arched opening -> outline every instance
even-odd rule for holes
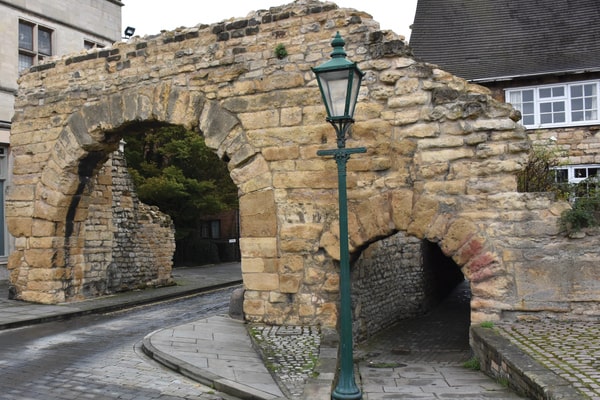
[[[139,123],[128,126],[124,139],[124,153],[127,164],[137,195],[142,202],[157,207],[172,218],[175,228],[176,249],[173,257],[174,267],[222,263],[240,260],[239,241],[239,214],[238,191],[229,174],[226,163],[207,147],[203,137],[198,133],[179,125],[152,122]]]
[[[406,334],[412,330],[415,341],[412,345],[418,346],[421,333],[417,332],[418,327],[413,320],[419,320],[440,335],[455,335],[450,341],[461,349],[468,349],[468,332],[470,321],[470,292],[469,285],[457,264],[443,253],[439,245],[430,241],[409,236],[401,231],[391,236],[374,243],[364,250],[353,266],[352,283],[353,287],[354,333],[358,342],[373,336],[399,330]],[[399,333],[392,333],[396,338]]]

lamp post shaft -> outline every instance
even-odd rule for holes
[[[353,353],[352,313],[351,302],[351,291],[349,257],[348,233],[347,200],[346,165],[349,155],[345,152],[336,157],[336,161],[338,170],[339,214],[340,254],[340,323],[341,339],[340,343],[341,347],[340,352],[340,368],[341,370],[338,383],[331,398],[335,399],[361,399],[362,395],[355,382],[354,370]]]
[[[337,165],[338,179],[339,226],[340,268],[340,315],[339,319],[340,329],[340,372],[337,385],[332,394],[332,400],[355,400],[362,399],[362,394],[355,382],[353,354],[353,344],[352,321],[350,267],[349,262],[347,192],[347,170],[346,166],[351,154],[367,152],[365,148],[354,148],[348,149],[344,147],[344,142],[338,141],[338,148],[333,150],[326,150],[318,151],[317,155],[333,155]],[[338,131],[338,127],[334,124],[339,137],[341,132]]]

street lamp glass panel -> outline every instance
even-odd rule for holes
[[[348,74],[347,70],[342,70],[340,71],[322,72],[319,76],[320,85],[327,110],[328,117],[336,117],[345,115],[346,101],[346,96],[348,85]]]
[[[327,112],[329,118],[334,119],[352,119],[356,103],[361,77],[354,69],[343,69],[323,72],[318,73],[319,85],[321,89]]]

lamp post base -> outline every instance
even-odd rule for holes
[[[346,392],[340,393],[337,388],[332,392],[332,397],[331,395],[332,400],[358,400],[362,399],[362,395],[361,391],[357,388],[356,387],[356,392]]]

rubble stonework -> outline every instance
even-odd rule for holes
[[[346,41],[346,53],[366,73],[347,147],[366,146],[367,154],[353,156],[347,168],[350,247],[354,257],[371,244],[397,233],[438,244],[445,256],[452,258],[472,285],[472,321],[515,318],[532,313],[558,313],[574,317],[600,301],[596,267],[599,250],[596,236],[573,240],[559,233],[558,216],[569,204],[554,201],[545,194],[517,194],[515,173],[525,164],[530,143],[511,106],[494,101],[489,91],[412,58],[402,38],[380,27],[367,13],[315,1],[299,0],[290,4],[252,13],[247,17],[139,38],[107,48],[50,60],[21,76],[11,140],[14,163],[13,184],[7,196],[7,222],[17,246],[9,261],[10,281],[20,299],[55,303],[80,290],[65,291],[65,282],[73,286],[72,272],[82,272],[81,283],[95,270],[83,230],[87,230],[92,189],[88,183],[133,124],[148,121],[182,125],[203,135],[208,146],[227,164],[240,196],[242,272],[245,286],[244,309],[246,320],[278,324],[337,324],[338,268],[337,173],[334,160],[316,156],[317,150],[335,148],[334,130],[325,120],[325,111],[311,68],[329,59],[332,38],[338,30]],[[273,50],[282,44],[289,55],[280,60]]]
[[[171,277],[172,257],[175,248],[174,227],[171,218],[157,209],[139,202],[121,150],[111,153],[85,191],[87,195],[79,206],[86,208],[87,216],[75,227],[76,239],[70,239],[63,251],[72,260],[68,269],[52,266],[31,266],[37,269],[28,271],[23,264],[18,264],[14,270],[9,264],[10,273],[27,274],[29,281],[20,293],[17,286],[13,286],[14,297],[42,303],[52,303],[84,299],[90,297],[151,286],[162,286],[174,283]],[[36,231],[33,241],[42,241],[38,236],[45,234],[41,221],[32,227]],[[53,282],[44,282],[44,276],[54,276]],[[54,246],[49,250],[61,255],[60,249]],[[58,243],[58,238],[51,238],[54,243]],[[70,244],[71,240],[76,240],[75,245]],[[18,251],[10,257],[18,256]],[[61,289],[47,290],[51,287]],[[38,287],[47,287],[39,291]]]

